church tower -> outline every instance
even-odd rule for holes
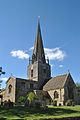
[[[28,73],[28,79],[33,80],[38,82],[38,89],[42,89],[42,87],[51,77],[51,69],[49,63],[49,59],[46,60],[45,57],[44,49],[43,44],[41,33],[40,24],[39,18],[38,17],[38,22],[37,33],[35,42],[33,52],[31,61],[29,58]]]

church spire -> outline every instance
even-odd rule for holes
[[[32,59],[32,63],[34,63],[36,61],[41,61],[42,63],[46,63],[44,49],[42,39],[40,25],[40,17],[38,17],[38,25],[36,38],[33,51]]]

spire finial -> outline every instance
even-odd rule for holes
[[[38,21],[40,21],[40,16],[38,16]]]
[[[40,16],[38,16],[38,30],[40,27]]]
[[[70,71],[68,68],[68,73],[69,75]]]

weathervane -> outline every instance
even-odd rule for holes
[[[68,73],[70,73],[70,70],[68,68]]]

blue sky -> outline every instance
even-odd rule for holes
[[[4,71],[6,72],[6,74],[1,76],[1,79],[3,79],[2,88],[3,86],[4,88],[6,79],[11,76],[11,74],[14,76],[23,78],[27,78],[27,72],[28,58],[32,53],[31,48],[33,47],[36,35],[37,27],[38,16],[40,16],[40,21],[42,36],[45,49],[45,53],[50,59],[50,63],[52,67],[52,76],[55,76],[61,74],[67,73],[69,69],[75,82],[80,82],[80,0],[0,0],[0,66],[2,66]]]

